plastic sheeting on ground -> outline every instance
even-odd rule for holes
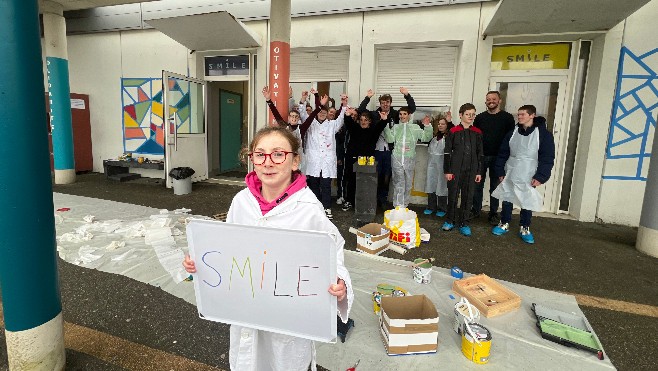
[[[461,338],[452,329],[453,307],[460,297],[450,290],[453,280],[448,269],[434,268],[430,285],[414,283],[409,262],[345,251],[345,263],[351,274],[355,295],[355,301],[350,316],[355,322],[355,327],[350,330],[345,343],[327,344],[317,343],[318,364],[331,370],[345,370],[359,360],[359,370],[426,370],[438,368],[503,370],[548,369],[572,370],[593,369],[615,369],[609,360],[598,360],[595,354],[553,343],[540,337],[530,305],[534,302],[585,317],[573,296],[506,282],[502,282],[523,299],[521,309],[495,318],[481,318],[480,322],[493,333],[490,362],[485,366],[472,363],[461,354]],[[81,266],[122,275],[156,286],[195,305],[194,290],[191,282],[180,282],[186,274],[179,269],[183,254],[187,249],[184,222],[189,215],[123,203],[55,193],[54,198],[55,209],[67,206],[71,211],[57,213],[58,250],[62,259]],[[378,283],[388,283],[403,287],[413,294],[425,294],[434,302],[440,315],[437,353],[424,355],[387,356],[379,332],[378,317],[373,313],[371,296]],[[68,233],[78,235],[91,232],[93,238],[78,241],[58,238]],[[92,224],[82,220],[87,215],[94,215]]]

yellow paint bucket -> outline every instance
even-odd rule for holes
[[[477,323],[470,323],[466,322],[465,327],[465,331],[462,331],[462,339],[461,343],[462,347],[462,352],[465,357],[477,364],[486,364],[489,360],[492,336],[490,331],[483,326]]]

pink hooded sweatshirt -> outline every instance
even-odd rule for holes
[[[306,187],[307,185],[306,178],[300,171],[293,172],[292,176],[293,180],[286,190],[273,201],[269,202],[264,199],[261,192],[262,183],[254,171],[253,171],[245,176],[245,181],[249,190],[258,202],[262,213],[264,215],[286,199],[296,192]]]

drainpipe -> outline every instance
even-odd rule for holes
[[[281,116],[287,121],[289,107],[290,53],[291,13],[291,0],[272,0],[270,12],[270,49],[269,53],[270,57],[269,70],[269,86],[272,100],[276,106]],[[268,126],[272,121],[272,116],[270,112]]]
[[[658,140],[656,135],[654,135],[651,157],[647,178],[641,216],[636,243],[637,250],[654,257],[658,257]]]
[[[37,0],[2,0],[0,4],[0,76],[0,163],[0,202],[3,212],[0,216],[3,231],[0,235],[0,280],[9,370],[63,370],[65,365],[64,330],[57,268],[52,186],[50,166],[39,25],[39,12]]]

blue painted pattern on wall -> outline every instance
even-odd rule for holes
[[[655,133],[658,110],[658,48],[652,50],[641,55],[637,55],[627,48],[622,46],[618,71],[616,92],[613,107],[611,124],[606,152],[606,161],[626,161],[634,167],[634,174],[607,174],[602,177],[605,179],[646,181],[646,172],[648,168],[651,148],[650,134]]]

